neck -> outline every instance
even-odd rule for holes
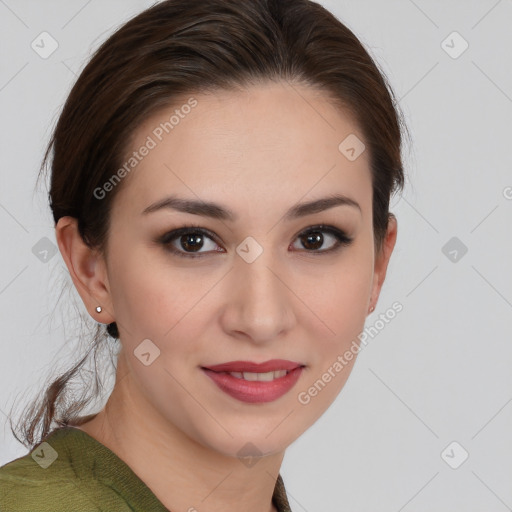
[[[150,404],[142,397],[138,388],[125,369],[121,351],[117,368],[116,385],[105,407],[95,416],[78,427],[108,448],[124,461],[151,490],[166,508],[174,512],[185,512],[206,509],[210,512],[219,512],[235,508],[250,512],[278,512],[271,501],[276,481],[285,452],[260,458],[255,464],[245,465],[238,457],[230,457],[196,441],[160,416]]]

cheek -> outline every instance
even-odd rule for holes
[[[311,367],[297,393],[297,402],[306,408],[307,414],[312,424],[325,411],[336,398],[344,386],[353,368],[360,349],[360,342],[358,337],[364,329],[372,274],[367,270],[366,266],[359,263],[351,267],[346,266],[330,279],[325,281],[323,292],[308,296],[308,304],[316,314],[314,327],[310,332],[311,343],[314,348],[311,352]]]
[[[363,326],[366,315],[373,280],[372,258],[367,251],[347,251],[334,265],[321,269],[316,276],[309,271],[307,277],[296,281],[297,295],[302,298],[312,312],[316,313],[319,320],[325,323],[325,338],[335,341],[345,339],[347,334],[352,333]]]
[[[186,361],[194,358],[194,350],[198,347],[189,341],[200,339],[211,311],[204,310],[210,303],[205,296],[209,289],[213,287],[219,277],[172,266],[163,259],[148,257],[141,251],[132,253],[129,258],[116,258],[120,264],[116,266],[111,283],[115,314],[121,336],[128,350],[132,351],[146,338],[151,340],[161,349],[161,362],[171,366],[178,364],[180,369]]]
[[[309,308],[315,315],[309,314],[310,336],[314,343],[315,349],[312,353],[312,370],[308,380],[308,385],[319,379],[329,369],[337,376],[331,379],[319,402],[326,403],[335,397],[348,377],[357,356],[359,344],[359,336],[364,329],[373,276],[373,260],[371,252],[371,245],[367,247],[346,252],[322,277],[318,276],[319,287],[312,287],[313,281],[311,277],[305,280],[299,293],[304,297]],[[354,353],[348,355],[349,360],[344,360],[342,370],[337,362],[349,349]],[[327,374],[325,380],[330,379]]]
[[[111,257],[116,264],[109,278],[116,319],[121,333],[123,329],[134,339],[149,337],[168,331],[178,319],[184,306],[183,293],[187,287],[180,286],[179,274],[169,266],[166,271],[165,265],[156,265],[154,260],[148,259],[146,251],[123,251],[123,245],[119,245],[116,253]],[[123,253],[130,256],[122,256]]]

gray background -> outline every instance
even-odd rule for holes
[[[397,300],[404,308],[361,352],[352,374],[333,406],[287,451],[281,471],[294,512],[386,511],[493,512],[512,510],[512,350],[511,336],[512,302],[511,242],[512,198],[511,132],[512,110],[512,1],[337,0],[321,2],[354,31],[390,78],[412,134],[413,146],[403,149],[409,182],[402,198],[394,197],[392,208],[400,223],[398,240],[377,309],[367,320],[368,327]],[[44,148],[67,93],[90,53],[119,25],[154,2],[138,0],[65,0],[56,1],[0,0],[0,91],[2,164],[0,171],[0,302],[2,365],[0,376],[0,465],[27,452],[14,440],[5,421],[14,400],[21,401],[37,395],[49,374],[67,368],[77,356],[68,317],[76,321],[73,299],[86,322],[88,316],[76,292],[70,291],[59,297],[67,272],[59,252],[43,261],[35,255],[44,236],[55,244],[54,229],[43,186],[33,191]],[[48,31],[60,46],[48,59],[42,59],[30,46],[42,31]],[[464,449],[470,457],[456,469],[449,467],[459,462]],[[456,30],[470,46],[461,54],[463,40],[450,34]],[[443,457],[443,450],[455,440],[458,444]],[[442,249],[455,236],[455,245]]]

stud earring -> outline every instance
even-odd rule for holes
[[[100,313],[102,312],[102,310],[101,306],[97,306],[96,309],[97,312]]]
[[[369,312],[370,313],[372,313],[374,311],[375,307],[373,306],[371,306]]]

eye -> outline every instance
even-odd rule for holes
[[[223,252],[214,248],[218,245],[214,242],[215,236],[207,230],[194,225],[188,225],[165,234],[159,241],[162,244],[171,252],[179,256],[192,258],[201,257],[202,252]],[[204,246],[204,240],[205,238],[210,240],[213,244],[207,251],[199,252]],[[198,255],[193,253],[199,253]]]
[[[333,226],[321,225],[316,226],[312,226],[298,235],[299,240],[301,244],[306,250],[306,252],[317,253],[330,253],[338,250],[343,246],[347,246],[352,243],[353,239],[347,236],[345,232]],[[318,250],[324,243],[326,238],[324,233],[327,233],[327,237],[331,239],[334,243],[329,248],[322,250]]]
[[[224,252],[215,241],[217,237],[208,230],[195,225],[188,225],[169,232],[161,237],[156,241],[165,246],[168,251],[181,257],[195,258],[211,252]],[[313,254],[331,253],[351,244],[353,239],[347,236],[345,232],[333,226],[317,225],[309,228],[298,235],[297,238],[306,252]],[[325,234],[327,234],[327,240],[331,240],[330,248],[321,250],[317,250],[324,245],[326,238]],[[205,239],[210,240],[210,247],[205,243]],[[204,247],[208,250],[201,251]]]

